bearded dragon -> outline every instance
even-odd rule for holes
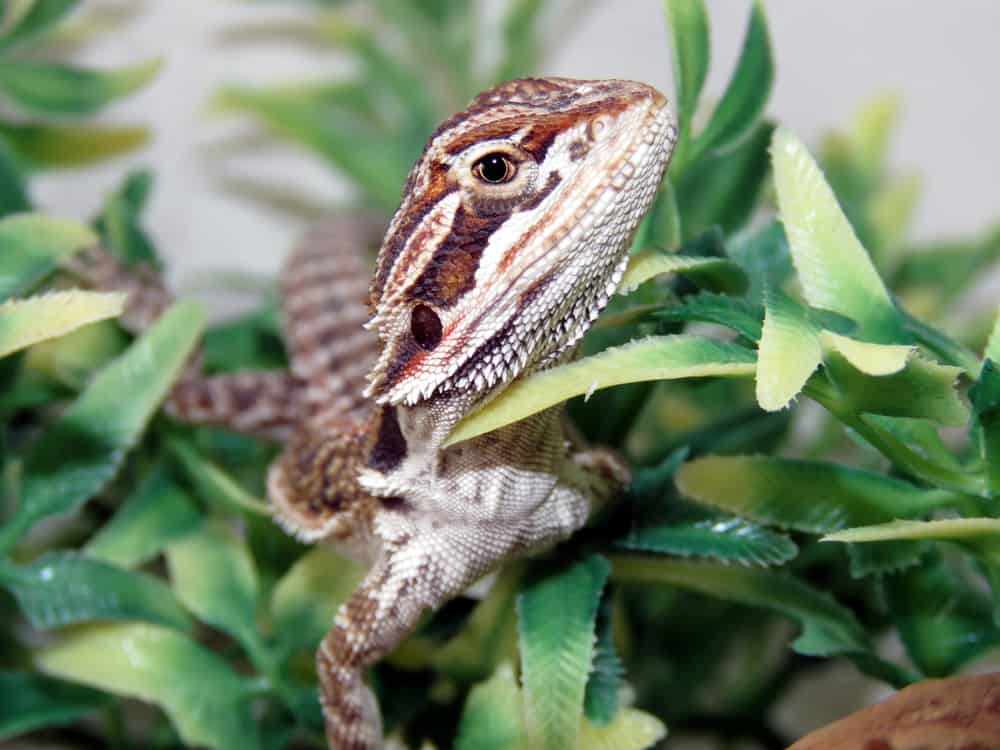
[[[628,481],[628,469],[608,450],[573,450],[556,407],[453,447],[441,447],[456,424],[515,380],[573,358],[577,344],[614,292],[626,265],[633,232],[653,200],[678,135],[666,97],[647,85],[628,81],[539,78],[508,81],[486,91],[435,130],[408,177],[400,204],[384,236],[370,284],[364,251],[377,231],[363,216],[330,221],[309,233],[286,265],[280,283],[290,371],[201,376],[193,364],[169,397],[166,409],[178,418],[279,438],[286,444],[269,471],[268,489],[278,522],[304,541],[330,541],[372,565],[365,579],[340,610],[317,652],[316,662],[328,744],[338,750],[373,750],[384,745],[378,704],[364,681],[364,671],[413,631],[422,615],[454,597],[503,562],[562,541],[583,525],[594,507],[606,501]],[[124,322],[137,330],[149,324],[171,299],[156,276],[124,268],[108,254],[96,249],[76,258],[71,268],[95,287],[131,290]]]

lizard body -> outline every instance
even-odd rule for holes
[[[627,470],[605,450],[572,452],[556,408],[452,447],[441,447],[455,424],[518,377],[564,361],[613,293],[626,264],[631,236],[654,196],[677,137],[673,117],[663,95],[642,83],[549,78],[512,80],[486,91],[436,130],[408,177],[401,203],[386,232],[369,286],[362,251],[375,233],[370,222],[358,217],[317,228],[302,243],[282,273],[281,292],[291,372],[202,377],[192,370],[177,385],[166,406],[177,417],[285,439],[285,449],[269,471],[269,492],[280,523],[305,541],[329,540],[371,563],[368,575],[338,613],[316,656],[329,746],[341,750],[372,750],[383,745],[378,706],[363,680],[364,671],[410,633],[424,613],[438,607],[505,560],[559,542],[582,526],[591,509],[627,482]],[[139,328],[164,305],[163,293],[121,271],[105,256],[94,254],[76,261],[75,270],[97,286],[131,288],[132,325]]]

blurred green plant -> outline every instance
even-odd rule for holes
[[[959,304],[1000,254],[1000,229],[968,241],[914,247],[906,238],[920,183],[891,169],[885,158],[899,104],[889,96],[867,102],[852,126],[825,139],[817,162],[793,134],[763,118],[774,70],[763,7],[753,3],[741,55],[719,102],[701,117],[701,91],[709,66],[709,21],[702,0],[666,0],[681,129],[676,159],[642,228],[621,291],[584,341],[584,358],[520,382],[456,428],[454,443],[567,399],[578,427],[592,440],[617,447],[633,461],[635,479],[622,501],[581,534],[544,557],[502,569],[484,598],[461,597],[436,614],[371,675],[390,731],[414,748],[642,748],[689,731],[776,749],[789,742],[769,721],[796,678],[834,657],[891,686],[953,673],[1000,644],[1000,326],[993,310],[972,320]],[[271,748],[324,746],[311,651],[363,571],[324,547],[304,548],[278,531],[266,516],[264,470],[275,447],[221,431],[178,425],[153,413],[203,330],[199,311],[181,302],[134,342],[106,321],[65,336],[70,324],[114,315],[119,299],[25,295],[60,283],[56,260],[94,241],[93,230],[34,215],[0,220],[0,293],[17,300],[0,309],[3,520],[0,529],[0,635],[8,645],[0,676],[0,740],[30,731],[74,744]],[[386,212],[394,207],[405,171],[437,119],[488,82],[531,69],[542,53],[542,2],[513,2],[503,22],[499,60],[483,67],[473,3],[378,0],[369,15],[345,15],[344,3],[325,3],[314,26],[358,61],[356,76],[341,82],[263,90],[231,86],[219,96],[223,106],[252,113],[297,142],[309,145],[357,183],[363,203]],[[272,302],[238,319],[208,328],[201,342],[208,370],[279,367],[285,361]],[[130,261],[156,259],[140,221],[150,175],[137,172],[109,197],[94,224],[104,242]],[[906,652],[888,659],[875,644],[895,632]],[[125,698],[138,698],[163,710],[134,717]]]

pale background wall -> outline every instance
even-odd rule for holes
[[[88,217],[130,164],[151,164],[159,178],[147,222],[183,288],[197,283],[201,269],[233,267],[271,274],[307,217],[268,209],[225,188],[235,179],[246,176],[287,190],[317,212],[343,194],[341,185],[317,160],[290,147],[253,141],[251,126],[206,117],[205,103],[216,86],[224,81],[259,82],[330,77],[340,64],[332,55],[294,45],[237,43],[222,32],[236,23],[302,18],[292,3],[258,3],[220,0],[86,0],[89,10],[129,11],[134,17],[119,32],[100,36],[84,57],[88,62],[117,65],[159,54],[168,60],[162,75],[140,94],[114,107],[104,120],[151,122],[157,135],[151,145],[135,156],[84,172],[40,178],[35,196],[53,212]],[[766,5],[779,69],[769,112],[813,144],[824,128],[845,123],[860,99],[889,87],[904,95],[905,119],[894,152],[897,163],[917,167],[926,174],[926,193],[915,232],[920,237],[967,232],[1000,217],[995,181],[1000,169],[1000,103],[996,94],[1000,4],[989,0],[955,0],[945,3],[910,0],[767,0]],[[546,66],[545,72],[580,77],[630,77],[672,89],[667,33],[659,0],[595,0],[592,13],[572,25]],[[715,58],[706,94],[718,97],[738,52],[749,5],[743,0],[710,0]],[[225,147],[234,132],[253,146],[236,152]]]

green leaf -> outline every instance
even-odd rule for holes
[[[674,520],[656,525],[641,525],[615,546],[625,549],[686,557],[703,557],[725,562],[736,562],[748,565],[778,565],[793,559],[797,553],[797,546],[788,537],[742,519],[724,515],[689,511],[681,514]]]
[[[530,75],[536,70],[542,47],[538,31],[539,18],[546,5],[542,0],[514,0],[508,3],[501,26],[504,49],[504,54],[495,76],[495,80],[506,80]]]
[[[528,585],[519,597],[518,605],[524,708],[529,733],[534,747],[549,749],[573,748],[577,746],[587,678],[593,658],[595,616],[609,569],[608,561],[598,556],[592,556],[563,566]]]
[[[693,149],[697,154],[723,148],[738,141],[752,129],[763,112],[769,97],[774,75],[774,68],[763,4],[758,0],[753,3],[740,57],[735,70],[722,97],[705,129],[698,135]]]
[[[665,252],[656,249],[643,251],[631,257],[617,291],[618,295],[627,295],[639,287],[642,283],[662,274],[680,273],[693,278],[703,285],[715,290],[738,294],[746,290],[747,280],[741,268],[731,261],[722,258],[702,257]]]
[[[0,35],[0,51],[4,51],[26,43],[47,32],[79,4],[79,0],[32,0],[31,7]]]
[[[524,731],[520,692],[512,667],[506,663],[499,666],[489,680],[478,685],[469,692],[459,725],[455,746],[456,750],[521,750],[524,737]]]
[[[98,620],[143,620],[189,631],[192,624],[163,582],[145,574],[125,570],[104,562],[68,552],[52,552],[22,567],[5,563],[0,566],[0,583],[14,595],[29,622],[35,629],[50,629],[74,623]]]
[[[663,723],[654,716],[639,710],[629,708],[621,710],[608,725],[596,725],[585,719],[580,730],[578,750],[643,750],[652,746],[667,736],[667,730]]]
[[[34,673],[2,671],[0,675],[0,694],[5,697],[0,703],[0,740],[47,727],[69,724],[106,706],[109,701],[108,696],[93,690],[55,680]]]
[[[157,74],[162,66],[162,60],[155,59],[113,72],[102,72],[48,63],[7,60],[0,61],[0,90],[18,105],[30,111],[46,114],[60,114],[83,115],[92,114],[110,102],[134,92]]]
[[[749,288],[745,296],[748,302],[758,305],[763,304],[765,288],[781,289],[791,275],[792,263],[787,238],[780,222],[773,220],[763,225],[743,231],[727,239],[728,255],[741,266],[749,277]]]
[[[682,132],[687,131],[696,110],[698,101],[710,65],[709,19],[703,0],[665,0],[664,4],[670,32],[675,87],[677,94],[677,108],[679,125]]]
[[[244,541],[219,521],[205,521],[200,528],[172,543],[165,549],[172,589],[183,604],[205,622],[218,627],[237,638],[254,655],[259,647],[259,638],[255,622],[258,587],[256,571],[249,550]]]
[[[883,580],[888,611],[913,662],[926,676],[941,677],[951,675],[961,666],[986,651],[1000,644],[1000,629],[994,623],[988,598],[979,590],[964,580],[938,558],[931,558],[919,567],[912,568]]]
[[[754,568],[740,568],[712,563],[696,563],[663,558],[615,557],[613,561],[613,576],[616,581],[635,583],[664,583],[751,606],[765,608],[796,620],[802,625],[803,631],[791,647],[801,655],[830,656],[841,653],[863,653],[868,651],[867,637],[852,613],[829,596],[814,589],[799,580],[780,573]]]
[[[121,293],[104,293],[76,290],[69,290],[51,293],[22,300],[10,300],[0,305],[0,357],[47,339],[56,338],[87,324],[119,315],[123,310],[125,295]]]
[[[91,230],[74,221],[54,218],[37,214],[21,214],[3,218],[0,222],[0,300],[26,293],[54,270],[58,261],[74,252],[97,242],[97,237]]]
[[[195,344],[203,324],[203,315],[199,307],[186,303],[178,303],[171,307],[144,336],[94,378],[76,400],[33,446],[25,459],[19,506],[14,515],[0,530],[0,549],[6,549],[39,519],[54,514],[72,511],[98,492],[117,471],[127,452],[140,437],[150,417],[181,371]]]
[[[822,350],[816,330],[809,320],[804,309],[777,289],[766,289],[765,294],[765,315],[759,344],[756,380],[756,396],[758,404],[766,411],[776,411],[786,408],[801,391],[812,374],[822,361]]]
[[[153,174],[147,170],[140,170],[129,174],[119,189],[115,190],[106,200],[98,222],[98,228],[106,246],[120,257],[130,262],[142,262],[157,263],[157,256],[152,244],[141,225],[139,216],[152,185]]]
[[[695,336],[677,336],[651,337],[606,350],[596,355],[517,380],[483,408],[460,421],[444,445],[452,445],[531,415],[574,396],[591,393],[600,389],[625,383],[718,375],[727,376],[750,376],[755,368],[753,352],[734,344]]]
[[[907,343],[900,317],[882,281],[815,162],[801,142],[786,129],[778,129],[774,135],[771,150],[780,213],[789,241],[793,260],[807,301],[813,307],[831,310],[858,322],[866,339],[883,343]]]
[[[762,311],[743,300],[729,296],[709,293],[701,293],[687,298],[679,304],[655,313],[656,318],[666,321],[696,321],[713,323],[733,329],[748,340],[758,341],[762,333]]]
[[[132,495],[128,497],[110,521],[104,524],[83,549],[89,556],[127,568],[136,566],[152,558],[173,540],[193,530],[201,522],[202,516],[195,504],[166,474],[161,468],[156,468]]]
[[[81,390],[96,372],[124,352],[130,342],[129,336],[114,322],[108,319],[76,330],[62,337],[41,342],[30,348],[24,355],[24,365],[27,370],[48,382],[55,383],[75,391]]]
[[[32,166],[43,168],[62,168],[83,166],[133,151],[146,143],[149,138],[148,128],[135,126],[91,125],[57,125],[43,124],[15,125],[0,123],[0,133],[17,153]]]
[[[958,501],[954,495],[946,491],[922,489],[901,480],[862,470],[828,463],[760,456],[707,456],[687,463],[677,472],[676,483],[682,494],[697,501],[758,522],[813,533],[827,533],[847,527],[920,516],[932,510],[948,507]]]
[[[825,363],[826,371],[840,393],[840,408],[857,413],[869,413],[897,417],[926,419],[945,425],[965,425],[970,417],[969,410],[957,392],[956,381],[961,372],[961,368],[937,364],[918,356],[911,357],[903,370],[891,375],[873,376],[862,373],[843,358],[831,353],[827,355]]]
[[[168,450],[173,456],[201,499],[217,507],[225,513],[247,513],[259,516],[270,516],[270,510],[266,502],[250,494],[234,479],[217,465],[205,458],[187,441],[172,437],[167,440]]]
[[[592,670],[587,681],[584,699],[584,714],[585,720],[599,726],[605,726],[614,719],[619,710],[619,695],[622,685],[622,678],[625,670],[615,646],[612,616],[612,599],[607,589],[601,599],[595,624],[596,638]]]
[[[31,203],[21,165],[13,148],[0,136],[0,218],[19,213],[31,211]]]
[[[340,605],[351,595],[366,572],[364,565],[339,556],[327,545],[318,545],[304,554],[278,582],[274,589],[270,606],[274,633],[286,649],[291,651],[301,647],[314,648],[329,628]]]
[[[175,631],[146,624],[117,624],[92,627],[76,631],[58,643],[40,650],[36,656],[36,663],[43,672],[88,685],[122,696],[136,698],[158,705],[168,714],[184,743],[219,750],[238,748],[253,750],[260,747],[255,724],[245,698],[245,682],[214,653]]]
[[[858,579],[870,576],[879,576],[897,573],[920,563],[922,557],[928,553],[930,547],[925,543],[902,540],[904,541],[887,541],[868,544],[850,544],[847,548],[851,577]]]

